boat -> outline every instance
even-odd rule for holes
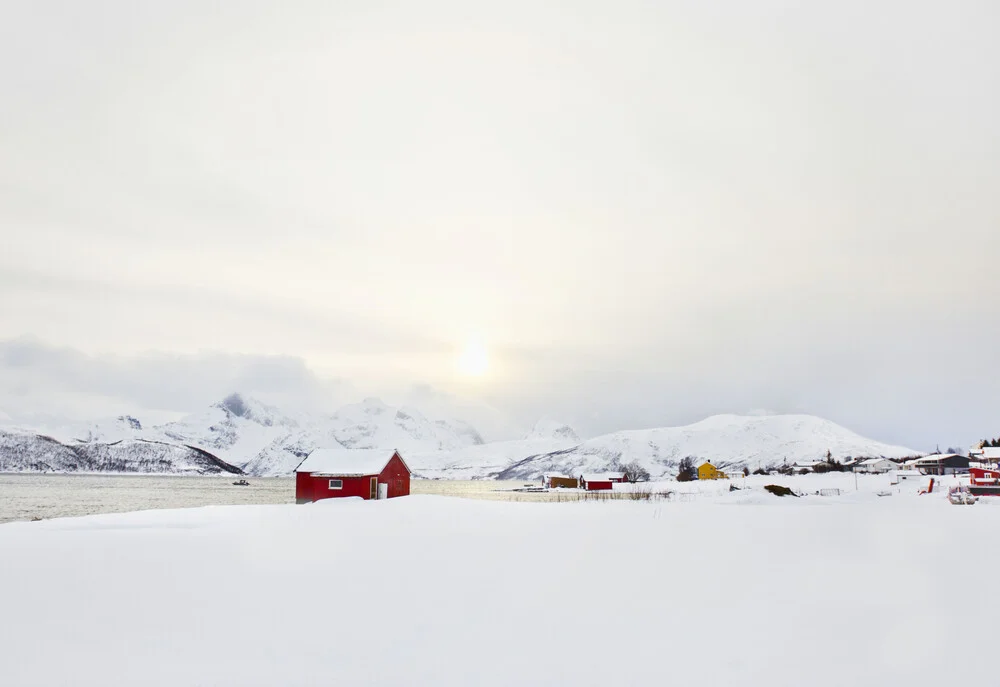
[[[249,486],[249,484],[245,479],[241,479],[233,483],[234,486]]]
[[[974,496],[1000,496],[1000,470],[994,468],[974,467],[970,466],[970,482],[968,488],[970,493]]]

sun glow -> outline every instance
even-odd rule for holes
[[[482,377],[487,373],[489,365],[488,355],[485,347],[481,341],[477,340],[469,340],[465,345],[458,360],[458,370],[462,375],[472,377]]]

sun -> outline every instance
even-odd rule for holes
[[[458,360],[458,370],[462,375],[470,377],[482,377],[487,373],[489,366],[489,359],[487,351],[484,344],[480,340],[473,339],[466,342]]]

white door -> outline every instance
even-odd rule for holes
[[[388,498],[388,483],[378,483],[378,499],[382,500]]]

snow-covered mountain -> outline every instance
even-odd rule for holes
[[[228,464],[207,452],[179,444],[158,442],[140,439],[127,439],[108,442],[85,442],[63,443],[51,436],[15,429],[0,429],[0,472],[110,472],[175,473],[194,472],[205,474],[227,472],[242,475],[241,469]]]
[[[483,440],[477,431],[468,424],[454,420],[431,421],[414,409],[390,406],[375,398],[369,398],[360,403],[343,407],[332,415],[313,418],[297,430],[276,438],[260,448],[244,465],[246,471],[252,475],[272,476],[289,474],[313,449],[334,447],[357,448],[396,448],[406,455],[414,453],[450,451],[482,444]]]
[[[130,416],[37,432],[4,428],[5,438],[0,444],[0,470],[54,470],[182,472],[200,465],[206,472],[221,469],[261,476],[288,475],[315,447],[378,448],[397,448],[404,453],[449,451],[484,443],[478,432],[468,424],[454,419],[430,420],[414,409],[392,407],[374,398],[342,408],[331,415],[312,416],[289,414],[238,392],[193,415],[160,426],[144,427],[140,421]],[[207,456],[213,460],[204,466],[199,461]]]
[[[406,453],[406,460],[419,477],[437,479],[473,479],[494,478],[515,464],[545,456],[554,455],[574,448],[581,443],[575,432],[567,426],[561,424],[556,433],[530,432],[525,439],[487,443],[448,451],[414,452]]]
[[[832,457],[841,460],[850,457],[877,457],[900,458],[921,455],[920,451],[885,444],[865,438],[830,421],[807,415],[740,416],[736,415],[717,415],[688,426],[617,432],[583,442],[569,450],[557,451],[546,455],[532,456],[512,464],[494,476],[503,479],[538,479],[545,472],[560,472],[568,474],[603,471],[634,460],[639,461],[654,478],[675,475],[679,461],[690,456],[697,462],[707,459],[719,467],[732,469],[777,467],[797,461],[816,461],[825,459],[828,451]]]
[[[84,423],[77,423],[53,428],[48,431],[49,435],[63,442],[89,443],[98,442],[112,442],[138,438],[142,435],[143,426],[140,420],[130,415],[124,415],[115,418]]]
[[[656,478],[674,475],[680,459],[710,460],[721,468],[779,467],[784,463],[825,458],[828,451],[834,458],[883,456],[897,458],[918,455],[918,451],[869,440],[831,422],[807,415],[742,416],[718,415],[688,426],[619,432],[583,441],[569,425],[542,419],[522,440],[485,443],[474,427],[456,420],[430,420],[414,409],[393,407],[373,398],[344,407],[329,415],[292,415],[241,394],[233,394],[201,412],[164,425],[147,427],[131,415],[50,432],[0,428],[0,471],[68,470],[72,471],[241,472],[256,476],[288,475],[315,448],[394,448],[400,450],[419,477],[460,479],[537,479],[545,472],[576,473],[612,469],[636,459]]]
[[[579,443],[580,439],[579,436],[571,426],[547,418],[543,418],[537,422],[530,432],[523,439],[527,441],[540,440],[553,440]]]
[[[242,466],[254,458],[261,450],[275,442],[285,441],[300,430],[300,420],[284,414],[276,408],[264,404],[246,395],[234,393],[203,411],[149,430],[146,435],[161,441],[184,444],[204,450],[231,464]]]

